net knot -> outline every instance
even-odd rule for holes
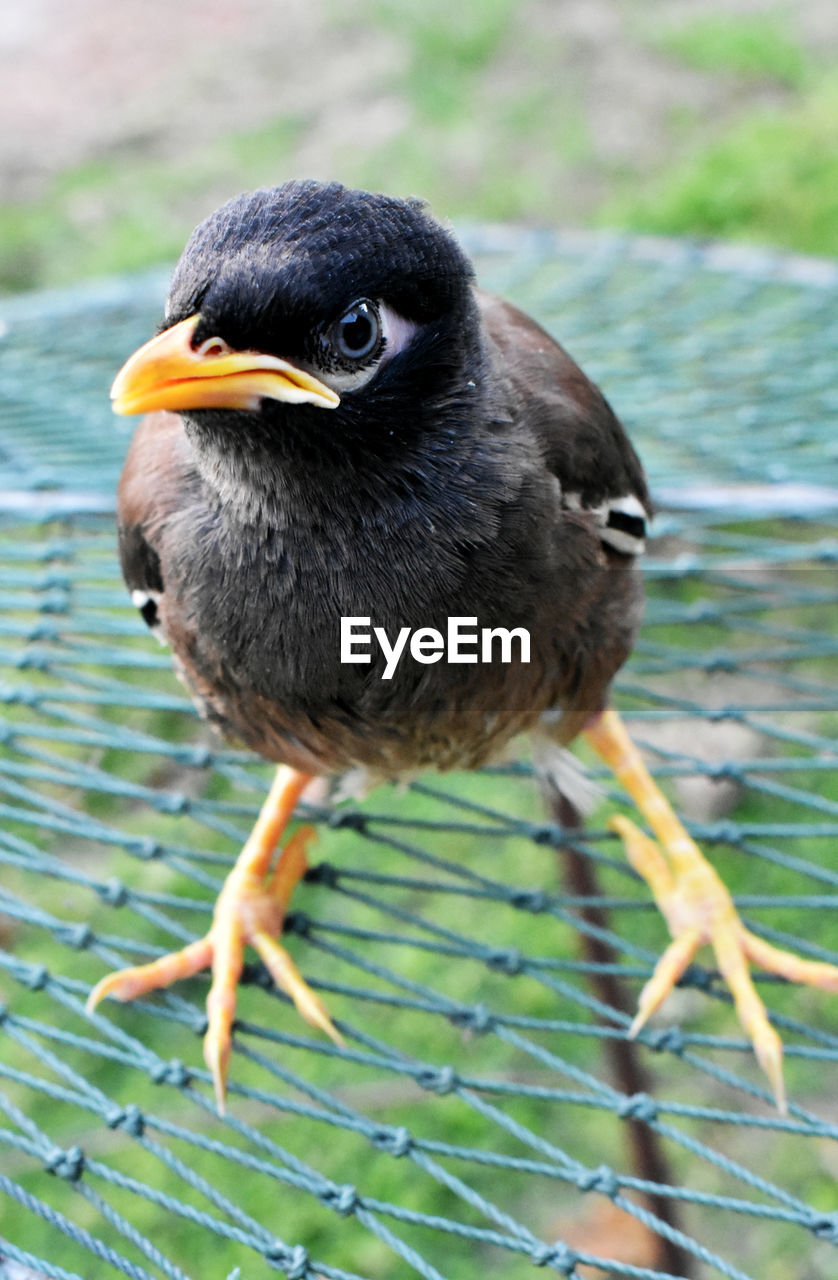
[[[689,964],[677,984],[682,987],[688,987],[704,991],[709,991],[713,988],[714,975],[700,964]]]
[[[152,837],[148,836],[132,842],[129,847],[129,851],[135,856],[144,861],[151,861],[161,856],[163,851],[162,845]]]
[[[484,1004],[477,1004],[471,1007],[465,1007],[455,1010],[449,1014],[450,1021],[456,1026],[477,1033],[483,1033],[487,1031],[493,1026],[494,1019]]]
[[[702,715],[712,723],[716,723],[727,720],[739,721],[743,719],[743,715],[742,710],[732,705],[728,704],[720,707],[702,709]]]
[[[342,1217],[347,1217],[355,1211],[358,1203],[358,1195],[355,1187],[350,1184],[331,1187],[320,1196],[320,1200],[327,1207],[331,1208]]]
[[[47,672],[49,669],[49,660],[46,654],[33,650],[17,656],[14,661],[14,666],[21,671],[31,670]]]
[[[178,1087],[183,1087],[189,1083],[191,1077],[183,1063],[178,1059],[172,1059],[167,1062],[155,1064],[151,1069],[149,1074],[154,1084],[172,1084]]]
[[[721,821],[714,824],[711,829],[706,832],[705,839],[710,839],[714,843],[722,843],[737,846],[742,842],[742,832],[740,827],[737,823],[729,821]]]
[[[562,839],[562,829],[553,823],[544,823],[542,824],[531,824],[528,829],[529,838],[536,844],[543,845],[553,845],[560,844]]]
[[[63,941],[72,948],[80,950],[86,949],[90,944],[94,937],[93,931],[88,923],[81,923],[77,925],[68,926],[61,931],[61,936]]]
[[[57,641],[60,639],[60,630],[52,624],[44,622],[40,622],[29,629],[26,638],[32,642]]]
[[[44,964],[29,964],[21,974],[21,978],[24,984],[30,989],[34,991],[40,990],[44,988],[49,978],[49,972]]]
[[[707,776],[715,780],[729,780],[741,783],[744,781],[744,772],[740,765],[733,761],[724,761],[709,764],[704,767],[704,771]]]
[[[303,1246],[299,1245],[289,1248],[279,1241],[275,1241],[265,1249],[264,1256],[269,1261],[277,1263],[286,1274],[289,1280],[306,1280],[310,1269],[310,1262],[308,1252]]]
[[[419,1085],[426,1090],[434,1092],[441,1096],[452,1092],[456,1087],[458,1082],[456,1073],[452,1067],[448,1065],[440,1068],[425,1068],[418,1073],[416,1078]]]
[[[313,883],[332,888],[337,887],[339,880],[340,872],[338,868],[327,862],[323,861],[307,868],[305,875],[306,883]]]
[[[512,893],[509,900],[514,907],[535,914],[543,912],[547,905],[547,896],[543,891],[535,889],[519,890]]]
[[[512,976],[520,974],[523,966],[523,959],[521,953],[515,948],[510,948],[495,951],[489,954],[486,962],[491,969]]]
[[[70,612],[71,602],[71,597],[67,592],[60,590],[56,590],[51,592],[43,598],[39,606],[39,612],[47,614],[66,614]]]
[[[404,1125],[388,1129],[380,1129],[371,1135],[371,1142],[377,1148],[396,1158],[402,1157],[408,1154],[414,1144],[409,1131]]]
[[[613,1200],[620,1192],[619,1182],[613,1170],[604,1164],[595,1169],[583,1171],[576,1179],[576,1184],[581,1191],[588,1191],[595,1190],[604,1194]]]
[[[284,935],[286,933],[304,937],[309,935],[311,923],[311,918],[306,912],[298,910],[291,911],[284,917],[282,931]]]
[[[648,1038],[652,1048],[659,1052],[670,1052],[680,1057],[686,1046],[685,1038],[683,1032],[678,1027],[670,1027],[653,1034]]]
[[[112,1129],[121,1128],[131,1136],[137,1138],[142,1137],[144,1130],[144,1119],[142,1113],[134,1103],[124,1107],[116,1106],[110,1109],[105,1113],[104,1118],[107,1127]]]
[[[56,1146],[46,1159],[45,1164],[47,1171],[71,1182],[77,1181],[81,1176],[84,1166],[84,1153],[79,1146],[75,1145],[65,1150]]]
[[[834,1214],[813,1213],[808,1222],[809,1228],[816,1237],[833,1243],[838,1241],[838,1215]]]
[[[551,1245],[541,1244],[534,1248],[529,1256],[534,1266],[541,1267],[549,1266],[567,1276],[571,1275],[574,1270],[577,1260],[575,1253],[565,1244],[559,1241]]]
[[[737,659],[732,655],[723,653],[719,653],[708,659],[704,667],[705,671],[710,674],[735,673],[739,665]]]
[[[100,886],[98,891],[103,901],[112,906],[116,907],[120,907],[124,905],[128,899],[128,892],[127,888],[123,882],[116,878],[112,878],[106,883]]]
[[[367,826],[367,815],[354,810],[336,811],[330,814],[327,820],[327,825],[331,828],[337,830],[348,829],[361,833],[365,831]]]
[[[181,792],[158,795],[155,799],[155,805],[163,813],[176,816],[187,813],[191,806],[191,800]]]
[[[653,1099],[645,1093],[637,1093],[622,1099],[617,1107],[617,1114],[620,1118],[652,1122],[657,1118],[657,1107]]]
[[[692,603],[685,611],[685,617],[693,622],[710,621],[717,619],[719,616],[719,609],[712,601],[701,599]]]

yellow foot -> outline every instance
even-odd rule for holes
[[[653,975],[641,993],[638,1012],[629,1032],[633,1037],[665,999],[704,943],[712,945],[718,966],[732,994],[739,1019],[770,1082],[779,1110],[786,1112],[781,1039],[772,1026],[750,976],[749,961],[788,980],[838,992],[838,967],[797,957],[758,938],[743,926],[727,888],[683,827],[648,772],[615,711],[606,710],[586,729],[586,737],[623,783],[658,838],[657,844],[625,817],[614,817],[610,825],[623,839],[629,862],[648,884],[674,938],[657,963]]]
[[[288,819],[288,777],[279,776],[244,851],[226,880],[216,902],[211,929],[204,938],[148,964],[118,971],[105,977],[93,989],[85,1006],[90,1013],[107,995],[125,1002],[211,966],[213,979],[207,1001],[208,1026],[204,1042],[204,1055],[211,1074],[219,1113],[225,1110],[226,1078],[232,1043],[232,1029],[236,1004],[236,989],[243,967],[245,945],[253,945],[277,985],[289,995],[303,1018],[329,1035],[338,1044],[344,1043],[319,996],[310,989],[287,951],[278,941],[291,894],[307,868],[306,847],[315,834],[312,828],[301,828],[289,839],[270,874],[263,868],[272,851],[277,829]],[[297,795],[306,780],[294,777]]]
[[[838,992],[838,968],[828,964],[809,961],[770,945],[747,930],[739,918],[725,885],[694,844],[694,865],[674,875],[659,846],[624,817],[614,817],[609,825],[621,835],[630,864],[647,881],[673,938],[640,995],[638,1011],[629,1033],[634,1037],[650,1016],[657,1010],[678,981],[702,944],[712,945],[719,968],[733,996],[740,1021],[753,1046],[758,1061],[768,1077],[779,1109],[786,1111],[782,1064],[782,1040],[769,1022],[763,1002],[755,990],[748,968],[748,960],[789,980]]]

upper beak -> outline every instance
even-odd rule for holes
[[[333,409],[340,402],[337,394],[309,373],[278,357],[253,351],[233,351],[221,338],[210,338],[195,349],[190,342],[201,316],[196,314],[164,331],[133,354],[118,373],[111,390],[112,407],[117,414],[128,415],[160,410],[183,410],[214,408],[256,410],[264,397],[292,404],[309,403]]]

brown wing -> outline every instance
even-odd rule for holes
[[[610,683],[631,650],[642,615],[643,587],[637,564],[652,507],[642,466],[623,428],[604,396],[560,345],[542,327],[511,304],[482,293],[479,300],[496,367],[498,386],[504,385],[508,418],[537,441],[540,456],[558,483],[556,513],[565,543],[575,522],[582,522],[599,536],[599,565],[574,566],[565,561],[561,572],[570,574],[577,586],[573,619],[564,611],[555,619],[556,635],[573,634],[574,643],[563,657],[574,677],[568,681],[560,700],[563,713],[559,722],[544,729],[551,736],[567,743],[606,704]]]
[[[139,426],[131,443],[119,482],[117,501],[119,552],[123,576],[146,623],[154,630],[161,624],[160,607],[165,587],[158,548],[161,526],[183,503],[184,488],[190,488],[196,478],[190,450],[180,417],[171,413],[162,412],[147,416]]]
[[[480,291],[478,296],[486,330],[494,347],[500,382],[505,381],[510,393],[509,412],[514,419],[526,418],[526,427],[538,439],[547,466],[559,482],[566,509],[590,511],[599,525],[602,541],[627,555],[642,551],[646,516],[651,514],[651,503],[642,466],[622,426],[605,397],[568,354],[539,324],[510,304]]]

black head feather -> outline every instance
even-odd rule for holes
[[[290,358],[308,355],[303,343],[313,325],[326,323],[359,297],[384,298],[397,312],[422,325],[434,321],[458,305],[473,274],[471,264],[452,235],[430,215],[423,203],[308,180],[239,195],[216,211],[194,230],[177,267],[170,291],[167,326],[200,310],[204,320],[194,340],[220,335],[234,348],[254,347]]]
[[[429,433],[464,428],[475,404],[482,360],[481,331],[472,285],[473,267],[451,233],[432,217],[424,203],[312,181],[297,181],[237,197],[220,208],[194,231],[176,269],[168,300],[166,328],[200,311],[193,344],[218,336],[235,349],[254,349],[298,363],[327,380],[322,359],[324,332],[360,297],[383,303],[417,328],[405,350],[386,362],[362,388],[342,395],[337,410],[263,400],[257,412],[205,410],[184,413],[187,429],[197,446],[202,468],[227,495],[238,491],[220,478],[236,472],[251,492],[280,482],[266,471],[299,471],[301,466],[340,470],[399,465]]]

